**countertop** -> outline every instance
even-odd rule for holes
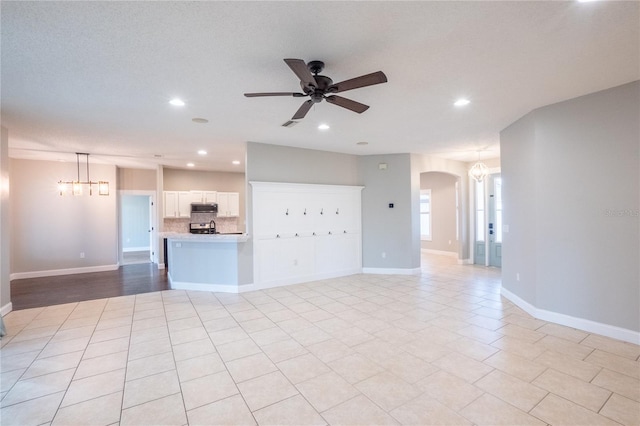
[[[166,238],[170,240],[178,240],[198,242],[209,242],[213,243],[220,242],[246,242],[248,239],[248,234],[196,234],[176,232],[161,232],[159,234],[160,238]]]

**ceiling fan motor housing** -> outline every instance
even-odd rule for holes
[[[304,86],[304,83],[301,83],[301,87],[305,93],[309,95],[314,103],[321,102],[325,95],[328,91],[328,89],[333,83],[332,79],[328,77],[320,75],[315,75],[314,78],[316,82],[316,88]]]

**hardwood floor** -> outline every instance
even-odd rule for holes
[[[125,265],[113,271],[67,275],[26,279],[11,280],[11,298],[13,310],[17,310],[104,298],[145,293],[170,289],[165,270],[158,270],[156,265],[151,263],[144,264]]]

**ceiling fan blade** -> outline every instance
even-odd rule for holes
[[[327,102],[337,105],[355,112],[360,114],[367,110],[370,106],[339,96],[332,95],[334,96],[329,96],[325,98]]]
[[[313,100],[309,100],[305,102],[302,105],[294,115],[291,120],[296,120],[304,118],[313,105]]]
[[[303,60],[299,59],[283,59],[304,85],[306,87],[311,87],[315,88],[317,85],[315,79],[309,70],[306,64]]]
[[[327,92],[332,93],[336,93],[354,89],[373,85],[387,82],[387,77],[382,71],[378,71],[373,73],[336,83],[328,87]]]
[[[255,97],[276,96],[286,96],[301,97],[308,96],[302,93],[288,92],[266,92],[264,93],[245,93],[244,96],[247,97]]]

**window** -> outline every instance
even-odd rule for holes
[[[431,227],[431,189],[425,189],[420,191],[420,219],[421,239],[430,241],[432,240]]]
[[[501,178],[497,176],[494,180],[494,189],[495,211],[495,226],[496,242],[501,244],[502,240],[502,208],[501,185]]]
[[[484,186],[484,182],[476,182],[475,189],[475,207],[476,211],[475,220],[475,237],[477,242],[481,242],[485,241],[485,205]]]

